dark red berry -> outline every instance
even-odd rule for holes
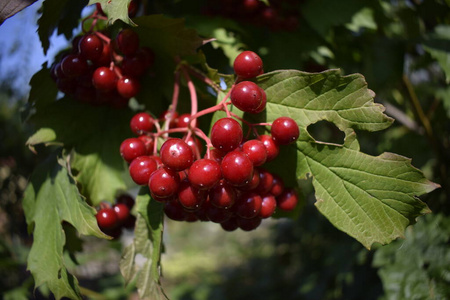
[[[255,77],[259,75],[263,72],[263,63],[261,59],[255,52],[251,51],[244,51],[237,56],[235,60],[233,65],[234,71],[238,76],[242,78],[247,79]]]
[[[189,180],[193,186],[199,189],[209,189],[213,187],[218,183],[222,176],[221,171],[220,165],[217,161],[210,159],[200,159],[195,161],[189,169],[188,176]]]
[[[270,135],[261,135],[259,138],[259,140],[263,143],[266,148],[267,154],[267,158],[266,162],[272,161],[274,159],[278,156],[279,152],[279,145],[276,143],[275,142]]]
[[[139,135],[146,132],[150,132],[153,130],[154,126],[154,120],[148,113],[142,112],[138,113],[133,116],[130,122],[130,127],[133,133],[137,135]]]
[[[234,188],[226,182],[222,180],[220,182],[209,191],[209,199],[211,204],[217,207],[222,208],[230,208],[235,203],[236,199],[236,192]]]
[[[212,205],[208,205],[205,207],[205,211],[208,218],[211,222],[217,223],[221,223],[225,222],[231,218],[232,214],[232,212],[227,209],[221,208]]]
[[[211,141],[214,147],[224,152],[229,152],[238,147],[242,141],[243,137],[243,133],[241,125],[233,118],[222,118],[215,122],[211,130]]]
[[[222,160],[221,165],[222,174],[225,180],[232,185],[237,186],[242,186],[248,183],[252,179],[253,173],[253,164],[249,159],[243,152],[236,150],[227,153]]]
[[[220,223],[221,227],[226,231],[230,232],[234,231],[239,227],[237,223],[236,218],[232,217],[231,218],[224,222]]]
[[[167,217],[173,220],[178,221],[184,221],[186,218],[186,213],[182,205],[176,200],[172,200],[164,202],[164,211]]]
[[[145,145],[140,139],[136,138],[128,138],[121,143],[120,149],[120,153],[124,160],[130,163],[137,157],[145,155],[147,153]]]
[[[236,214],[242,218],[244,218],[248,219],[256,217],[259,213],[261,209],[262,205],[262,200],[261,196],[257,193],[253,192],[247,192],[249,193],[245,193],[239,197],[235,205],[235,210]]]
[[[97,35],[93,34],[85,34],[80,40],[78,44],[79,53],[80,53],[82,57],[89,60],[94,61],[99,59],[103,52],[103,43],[102,41]]]
[[[167,168],[160,168],[151,174],[150,179],[148,184],[151,195],[157,198],[167,198],[175,195],[178,189],[180,182],[179,174],[178,173]]]
[[[110,208],[103,208],[98,211],[96,215],[97,223],[101,230],[109,230],[115,228],[118,224],[118,219],[116,214],[113,208],[109,207]]]
[[[113,208],[117,217],[118,223],[119,224],[123,224],[126,222],[130,215],[130,211],[126,204],[120,203],[118,203],[114,205]]]
[[[71,54],[64,57],[64,58],[61,62],[61,69],[65,76],[70,77],[79,77],[89,72],[89,67],[87,61],[82,57],[78,54]]]
[[[117,76],[116,76],[115,72],[107,67],[100,67],[95,70],[93,74],[92,79],[93,86],[99,90],[104,91],[110,91],[115,89],[116,87]]]
[[[271,132],[272,138],[277,144],[281,145],[285,145],[290,144],[294,142],[298,139],[299,135],[299,128],[296,122],[292,118],[286,117],[280,117],[273,121],[271,128]]]
[[[116,39],[117,46],[119,50],[120,51],[125,55],[132,55],[136,53],[139,48],[139,37],[136,32],[131,29],[127,28],[120,31],[117,36]]]
[[[260,193],[258,194],[264,195],[270,192],[270,191],[273,186],[273,175],[268,171],[264,169],[259,169],[259,174],[260,180],[258,186],[255,188],[255,192]]]
[[[244,191],[248,191],[253,190],[257,188],[260,182],[260,178],[258,169],[255,169],[254,167],[252,179],[246,184],[242,186],[239,186],[239,189]]]
[[[116,200],[116,203],[122,203],[126,205],[129,209],[130,210],[132,209],[135,203],[134,198],[127,194],[122,194],[118,196]]]
[[[266,148],[263,143],[259,140],[253,139],[247,141],[241,146],[242,152],[244,152],[253,164],[255,166],[260,166],[266,162],[267,158],[267,153]]]
[[[190,167],[194,161],[194,156],[193,152],[191,148],[188,144],[181,139],[177,138],[170,138],[162,145],[160,151],[160,155],[161,159],[165,166],[173,170],[177,171],[181,171],[186,169]]]
[[[111,48],[110,44],[104,44],[103,46],[101,55],[97,58],[93,60],[92,59],[93,64],[97,67],[103,66],[107,67],[110,66],[111,60]]]
[[[233,87],[231,91],[230,97],[232,104],[242,111],[246,112],[253,113],[258,110],[258,109],[262,103],[262,97],[261,89],[254,83],[250,81],[242,81]]]
[[[277,202],[277,206],[282,210],[286,211],[290,211],[294,209],[296,206],[298,202],[298,196],[295,190],[291,188],[288,188],[284,190],[282,194],[277,197],[276,198]]]
[[[132,179],[136,184],[141,185],[147,185],[149,181],[150,177],[153,172],[157,170],[157,162],[149,156],[139,156],[132,161],[129,166],[129,173]]]
[[[237,220],[236,221],[240,229],[244,230],[245,231],[251,231],[255,229],[260,225],[262,221],[261,218],[257,217],[255,217],[250,219],[242,218],[237,218]]]
[[[140,55],[132,55],[130,56],[124,56],[122,62],[121,66],[122,74],[128,76],[135,78],[139,78],[145,73],[146,69],[146,65],[145,58]]]
[[[131,98],[137,95],[139,91],[140,87],[139,81],[133,78],[124,76],[117,80],[117,85],[116,87],[118,92],[122,97],[127,98]]]

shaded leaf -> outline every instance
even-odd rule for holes
[[[161,287],[160,280],[160,264],[162,244],[163,220],[163,204],[150,199],[148,188],[142,188],[136,200],[136,204],[138,215],[135,230],[135,237],[132,244],[127,247],[120,263],[121,271],[127,282],[136,277],[136,285],[141,299],[168,299]],[[144,256],[146,260],[143,266],[138,267],[134,261],[137,254]]]
[[[107,107],[96,107],[79,103],[67,98],[57,101],[41,110],[37,110],[30,120],[40,128],[34,135],[29,138],[27,145],[32,146],[40,143],[51,144],[58,143],[73,151],[71,166],[76,173],[76,180],[80,183],[82,193],[95,205],[103,201],[112,201],[118,191],[126,189],[128,177],[126,166],[119,152],[120,145],[123,140],[132,135],[128,125],[132,115],[131,111],[114,109]]]
[[[70,223],[80,234],[107,238],[98,228],[95,216],[96,210],[87,205],[79,193],[75,183],[68,171],[66,162],[60,158],[60,153],[55,153],[35,169],[25,193],[23,203],[26,220],[33,235],[33,243],[28,258],[28,267],[34,278],[36,287],[46,284],[58,300],[63,297],[74,299],[81,299],[77,279],[67,271],[63,256],[63,248],[66,243],[66,238],[62,225],[63,221]]]

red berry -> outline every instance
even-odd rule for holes
[[[235,74],[240,77],[246,79],[258,76],[263,72],[263,63],[261,59],[255,52],[251,51],[244,51],[237,56],[235,60],[233,65]]]
[[[109,207],[110,208],[104,208],[99,210],[96,215],[97,223],[101,230],[109,230],[115,228],[118,224],[118,219],[114,209]]]
[[[241,146],[242,150],[252,162],[254,166],[260,166],[266,162],[267,158],[267,153],[266,148],[263,143],[259,140],[253,139],[254,140],[249,140],[247,141]]]
[[[213,187],[218,183],[222,176],[221,171],[220,165],[217,161],[210,159],[200,159],[195,161],[189,169],[188,176],[189,180],[193,186],[199,189],[209,189]]]
[[[120,203],[118,203],[114,205],[113,208],[117,217],[118,223],[118,224],[122,224],[126,222],[130,215],[130,211],[128,207],[124,204]]]
[[[147,185],[149,181],[150,177],[153,172],[157,170],[157,162],[149,156],[139,156],[133,160],[129,166],[129,172],[132,179],[136,184],[141,185]]]
[[[234,188],[226,182],[222,180],[220,182],[209,191],[209,199],[211,204],[217,207],[222,208],[230,208],[235,203],[236,197],[236,192]]]
[[[270,193],[271,194],[276,197],[278,196],[283,192],[284,188],[284,183],[281,177],[277,176],[278,175],[273,174],[273,178],[271,190],[269,191]]]
[[[233,87],[231,92],[230,97],[232,104],[242,111],[252,113],[258,110],[258,109],[262,103],[262,97],[261,89],[254,83],[250,81],[242,81]]]
[[[259,213],[259,217],[264,219],[265,218],[269,218],[274,213],[277,206],[277,202],[274,196],[270,194],[268,194],[262,197],[262,204],[261,209]]]
[[[178,173],[167,168],[160,168],[151,174],[150,179],[148,184],[151,195],[157,198],[167,198],[175,195],[178,189],[180,182],[179,174]]]
[[[285,145],[290,144],[294,142],[298,139],[299,135],[299,128],[296,122],[292,118],[286,117],[280,117],[273,121],[271,128],[271,132],[272,138],[277,144],[281,145]]]
[[[146,132],[150,132],[153,130],[154,126],[154,119],[148,114],[144,112],[140,112],[142,113],[138,113],[133,116],[130,122],[130,127],[133,133],[139,135]]]
[[[190,167],[194,161],[194,155],[191,149],[188,144],[181,139],[177,138],[170,138],[162,145],[160,151],[160,155],[161,159],[165,166],[173,170],[177,171],[181,171],[186,169]]]
[[[85,34],[81,39],[78,44],[79,53],[86,59],[93,61],[99,59],[103,52],[103,43],[102,41],[97,35],[93,34]]]
[[[258,186],[255,188],[255,192],[260,193],[258,194],[264,195],[270,192],[270,191],[273,186],[273,175],[268,171],[264,169],[260,169],[259,171],[259,175],[260,179]]]
[[[116,87],[118,92],[122,97],[127,98],[131,98],[137,95],[139,91],[140,87],[139,81],[133,78],[124,76],[117,80],[117,85]]]
[[[101,55],[97,58],[92,60],[93,64],[98,67],[103,66],[110,66],[111,60],[111,48],[110,44],[104,44],[103,46]]]
[[[177,126],[175,127],[182,128],[188,127],[190,120],[191,115],[187,113],[179,116],[177,120]]]
[[[229,183],[235,186],[242,186],[248,183],[252,179],[253,173],[253,164],[249,159],[243,152],[236,150],[227,153],[222,160],[221,165],[222,174],[225,180]]]
[[[259,107],[252,112],[254,113],[260,113],[265,109],[267,102],[267,97],[265,92],[264,89],[260,88],[260,91],[262,95],[262,99],[261,103]]]
[[[254,169],[252,178],[248,183],[244,185],[239,187],[240,190],[247,191],[253,190],[257,188],[259,184],[260,180],[259,172],[258,169]]]
[[[183,207],[190,210],[197,210],[202,204],[206,200],[206,195],[205,191],[200,190],[192,186],[188,180],[185,180],[180,183],[178,190],[178,200]]]
[[[89,67],[87,61],[82,57],[78,54],[68,54],[61,62],[61,69],[65,76],[70,77],[79,77],[89,72]]]
[[[144,134],[137,137],[144,143],[146,148],[147,154],[149,154],[153,153],[154,147],[154,142],[153,138]]]
[[[277,202],[277,206],[282,210],[286,211],[290,211],[294,209],[296,206],[298,202],[298,198],[297,194],[295,190],[291,188],[289,188],[284,190],[282,194],[277,197],[276,198]]]
[[[136,53],[139,48],[139,37],[136,32],[131,29],[127,28],[120,31],[117,36],[116,39],[118,49],[125,55],[132,55]]]
[[[110,91],[115,89],[116,87],[116,83],[117,79],[116,75],[114,71],[106,67],[100,67],[95,70],[93,74],[92,79],[93,86],[99,90],[104,91]]]
[[[266,148],[267,154],[267,158],[266,162],[272,161],[274,159],[278,156],[279,152],[279,145],[276,143],[275,142],[270,135],[261,135],[259,138],[259,140],[263,143]]]
[[[120,153],[124,160],[130,163],[137,157],[145,155],[147,153],[145,145],[140,139],[136,138],[128,138],[121,143],[120,149]]]
[[[243,137],[243,133],[241,125],[234,119],[230,118],[222,118],[215,122],[211,130],[211,141],[214,147],[224,152],[228,152],[238,147],[242,141]]]
[[[238,216],[242,218],[250,219],[256,217],[259,213],[261,209],[262,205],[262,200],[261,196],[257,193],[253,192],[248,192],[250,193],[245,193],[239,197],[235,205],[235,211]]]

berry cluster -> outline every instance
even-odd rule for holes
[[[108,202],[101,203],[100,208],[97,212],[96,217],[99,228],[105,233],[114,238],[118,238],[122,232],[122,228],[130,229],[134,227],[135,222],[135,218],[130,212],[134,205],[134,199],[130,195],[126,194],[119,195],[116,200],[116,202],[112,207]]]
[[[60,91],[71,96],[78,101],[95,105],[109,105],[120,108],[125,107],[130,99],[138,94],[140,86],[139,80],[154,63],[154,53],[149,47],[140,47],[140,38],[132,29],[126,28],[119,32],[113,40],[104,33],[92,31],[77,37],[72,41],[72,49],[57,62],[52,65],[51,74]]]
[[[130,128],[137,137],[132,137],[123,141],[120,147],[120,154],[129,165],[129,173],[134,182],[139,185],[148,186],[152,198],[163,203],[165,214],[173,220],[190,222],[198,220],[220,223],[223,229],[230,231],[239,228],[247,231],[257,228],[262,220],[271,216],[277,207],[281,210],[289,211],[295,208],[298,198],[294,189],[284,187],[283,179],[263,168],[264,164],[275,159],[279,155],[280,146],[294,143],[299,138],[299,128],[295,121],[288,117],[279,117],[270,124],[252,124],[234,114],[227,109],[227,105],[233,105],[244,112],[259,113],[265,109],[267,100],[265,91],[250,80],[263,73],[263,64],[261,58],[253,51],[244,51],[234,60],[234,69],[237,79],[224,100],[218,105],[197,113],[180,115],[173,109],[166,112],[157,120],[145,112],[138,113],[130,120]],[[211,128],[210,138],[206,136],[195,124],[197,117],[219,110],[226,110],[227,116],[216,121]],[[237,120],[243,121],[256,135],[255,139],[244,138],[243,128]],[[270,127],[270,134],[259,135],[255,129],[258,125]],[[206,141],[206,153],[202,152],[203,146],[199,139]],[[162,138],[164,141],[159,149],[157,144]],[[168,136],[182,133],[181,137]],[[232,102],[226,102],[229,96]],[[167,130],[160,130],[163,125]]]
[[[292,31],[297,29],[299,25],[300,11],[299,13],[298,5],[303,1],[295,0],[269,1],[269,5],[266,4],[259,0],[227,0],[223,1],[208,1],[204,13],[208,15],[217,16],[217,15],[237,20],[241,22],[249,23],[256,26],[262,26],[267,27],[273,30],[279,30]]]

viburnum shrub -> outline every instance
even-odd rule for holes
[[[374,156],[361,152],[356,132],[381,130],[390,126],[393,119],[384,114],[384,107],[374,102],[374,94],[361,74],[342,75],[337,69],[314,73],[291,69],[276,70],[274,61],[266,60],[268,51],[265,47],[241,50],[243,44],[217,43],[226,57],[228,74],[222,73],[208,64],[215,39],[209,39],[207,30],[215,26],[207,24],[201,37],[194,29],[186,27],[183,19],[173,19],[161,14],[143,15],[139,0],[89,1],[95,10],[81,21],[82,33],[73,38],[70,48],[58,54],[53,65],[44,64],[31,80],[31,93],[24,114],[37,130],[26,143],[34,152],[40,152],[38,145],[51,145],[52,152],[35,170],[30,179],[23,201],[25,216],[34,240],[28,258],[28,267],[38,287],[44,283],[56,298],[82,299],[83,290],[66,265],[64,251],[74,257],[75,250],[66,246],[66,241],[81,240],[71,231],[66,231],[62,225],[69,223],[81,236],[89,235],[118,241],[124,233],[132,236],[132,241],[124,246],[119,265],[126,284],[134,284],[143,299],[166,299],[160,283],[164,225],[166,220],[204,223],[234,234],[241,231],[250,236],[259,227],[282,218],[298,218],[306,202],[300,183],[309,178],[314,189],[317,209],[336,227],[369,248],[375,243],[386,244],[403,235],[406,228],[418,217],[429,212],[428,206],[416,197],[435,190],[438,185],[431,182],[403,156],[391,153]],[[293,0],[271,6],[260,1],[208,1],[204,15],[225,15],[257,25],[255,30],[287,31],[296,29]],[[346,136],[342,143],[332,143],[313,137],[310,126],[321,121],[331,122]],[[49,49],[48,37],[55,25],[46,23],[46,16],[56,14],[45,5],[39,31],[44,51]],[[77,1],[63,1],[64,12]],[[286,60],[301,60],[300,55]]]

